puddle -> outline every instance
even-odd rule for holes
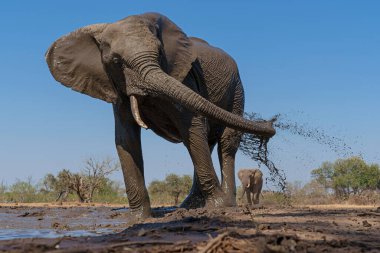
[[[65,236],[75,237],[90,236],[98,236],[106,234],[111,234],[117,231],[110,229],[101,229],[94,231],[81,230],[65,231],[61,231],[50,229],[0,229],[0,240],[22,239],[25,238],[57,238]]]
[[[127,226],[128,221],[125,215],[126,211],[121,209],[116,212],[110,208],[104,207],[52,207],[48,208],[20,206],[14,207],[0,207],[0,240],[4,240],[30,238],[56,238],[66,236],[74,237],[95,236],[116,233],[124,230]]]
[[[129,208],[93,207],[45,207],[47,208],[22,206],[12,207],[0,207],[0,240],[5,240],[31,238],[55,238],[67,236],[74,237],[81,237],[105,235],[117,233],[122,231],[128,227],[128,216]],[[153,215],[156,217],[162,217],[167,213],[175,211],[177,207],[162,207],[158,208],[153,208]]]

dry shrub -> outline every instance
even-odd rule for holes
[[[367,190],[360,193],[361,194],[350,195],[346,201],[345,202],[346,204],[357,205],[380,205],[380,191],[376,190],[375,191],[369,190]]]
[[[287,205],[289,201],[288,202],[288,198],[285,193],[273,191],[269,191],[263,190],[260,196],[260,205],[269,206],[280,206]],[[247,200],[245,194],[242,200],[242,197],[241,199],[242,191],[242,187],[240,186],[238,187],[237,188],[237,204],[240,205],[245,205],[247,204]]]
[[[330,204],[335,202],[334,197],[326,191],[324,187],[316,181],[313,180],[308,183],[302,186],[301,182],[288,183],[287,191],[291,201],[292,205],[315,205]]]
[[[150,198],[151,206],[155,207],[168,206],[173,206],[173,197],[166,193],[161,193],[159,194],[150,194]],[[180,199],[180,201],[183,201],[183,199]]]
[[[263,191],[262,194],[260,201],[260,205],[261,204],[264,206],[272,206],[277,207],[282,206],[286,206],[290,204],[289,199],[289,198],[285,193],[273,191]]]

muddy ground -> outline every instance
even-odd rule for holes
[[[155,213],[157,217],[135,224],[128,223],[128,210],[107,206],[40,206],[36,207],[15,205],[11,206],[2,205],[0,211],[0,252],[163,252],[380,252],[380,207],[340,206],[280,207],[262,207],[255,209],[248,209],[244,207],[229,208],[213,210],[201,209],[190,210],[176,209],[157,209]],[[66,235],[58,238],[19,238],[31,236],[30,230],[35,232],[32,236],[56,237]],[[5,240],[11,238],[21,239]]]

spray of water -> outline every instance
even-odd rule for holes
[[[281,115],[279,113],[273,126],[279,130],[286,131],[294,135],[302,136],[306,139],[309,139],[313,141],[322,145],[326,146],[340,156],[353,156],[354,154],[351,147],[347,145],[343,139],[327,134],[324,130],[309,126],[305,123],[300,123],[290,119],[285,115]]]
[[[270,175],[269,180],[279,187],[279,190],[284,193],[286,192],[286,177],[284,171],[278,168],[270,159],[270,152],[268,149],[268,144],[269,140],[253,134],[248,134],[244,133],[242,138],[240,146],[242,153],[255,161],[259,163],[259,166],[263,165],[267,167],[269,171]],[[251,120],[264,121],[258,114],[254,113],[245,113],[245,117]],[[275,115],[270,121],[276,122],[280,115]]]
[[[343,139],[328,135],[326,132],[321,129],[311,127],[304,123],[302,124],[291,119],[285,115],[277,114],[271,120],[277,132],[281,131],[296,135],[328,147],[328,148],[336,153],[340,156],[352,156],[353,154],[351,147],[346,144]],[[270,158],[271,154],[271,150],[268,150],[268,145],[269,139],[264,139],[259,136],[251,134],[243,134],[240,146],[242,153],[257,162],[259,166],[264,165],[269,170],[270,176],[269,180],[271,181],[276,188],[287,196],[286,192],[286,176],[284,170],[280,169]],[[255,113],[245,113],[245,117],[250,120],[263,121],[262,117]]]

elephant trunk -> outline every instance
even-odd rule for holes
[[[168,75],[158,68],[153,71],[150,71],[145,80],[152,85],[149,89],[147,93],[164,95],[173,101],[192,111],[197,112],[209,118],[229,127],[245,132],[261,136],[265,138],[270,138],[275,134],[275,130],[273,127],[272,122],[268,121],[251,121],[223,109],[210,102],[195,92],[172,77]]]

